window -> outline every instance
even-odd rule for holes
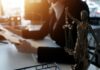
[[[31,4],[32,3],[39,3],[43,0],[29,0]]]
[[[25,0],[1,0],[2,2],[4,14],[6,16],[19,15],[24,16],[24,5],[25,1],[24,3]],[[43,0],[29,0],[30,3],[39,3]]]
[[[100,19],[100,0],[86,0],[86,2],[88,5],[90,12],[90,17],[99,17]]]
[[[3,11],[5,16],[19,15],[22,16],[24,15],[24,0],[0,0],[2,1]]]

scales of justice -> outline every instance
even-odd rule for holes
[[[81,21],[73,17],[68,10],[68,7],[66,7],[65,10],[65,21],[66,23],[63,27],[63,28],[65,32],[65,48],[64,48],[67,53],[69,53],[69,55],[73,55],[75,59],[75,61],[76,61],[74,65],[71,65],[72,70],[87,70],[90,64],[89,60],[88,45],[88,41],[87,36],[89,32],[92,34],[97,44],[97,48],[98,47],[100,46],[98,42],[95,34],[92,28],[89,23],[88,18],[89,20],[89,13],[88,15],[87,11],[83,10],[80,12],[81,20]],[[73,29],[75,23],[76,25],[77,36],[76,41],[74,45],[73,38],[74,35],[72,35],[73,33]],[[68,19],[71,19],[72,21],[73,22],[69,22]],[[95,54],[95,53],[94,53],[93,58]],[[94,58],[90,59],[93,60],[93,59]],[[95,51],[96,52],[96,48]]]

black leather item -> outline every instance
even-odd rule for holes
[[[63,64],[61,63],[66,64],[75,64],[75,61],[73,56],[68,54],[68,53],[65,52],[63,48],[59,47],[60,48],[48,47],[39,47],[38,50],[38,62],[43,63],[44,62],[48,63],[52,63],[57,62],[55,63],[60,63]],[[51,53],[51,51],[52,51],[52,52]]]

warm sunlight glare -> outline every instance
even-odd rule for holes
[[[35,3],[40,3],[42,1],[40,0],[29,0],[31,4],[32,3],[34,2]]]
[[[23,16],[24,14],[24,0],[2,0],[2,2],[4,13],[6,16],[16,15],[20,15]]]

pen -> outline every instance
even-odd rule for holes
[[[9,44],[6,42],[0,41],[1,44]]]
[[[26,67],[15,69],[16,70],[25,70],[26,69],[35,67],[35,70],[40,70],[52,68],[55,68],[55,70],[61,70],[56,66],[58,65],[47,64],[43,64],[41,65],[37,65]]]

